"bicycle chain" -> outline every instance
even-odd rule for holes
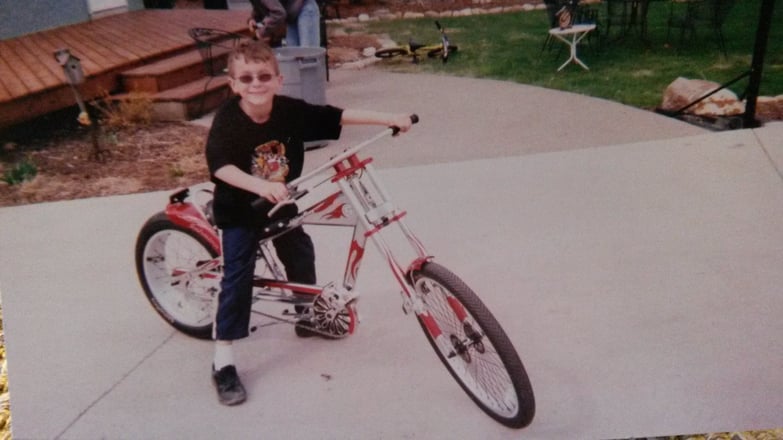
[[[294,327],[298,327],[317,334],[327,339],[343,339],[349,336],[350,332],[342,335],[337,335],[318,329],[313,326],[304,325],[300,324],[297,320],[281,318],[277,316],[258,311],[254,311],[254,313],[271,319],[276,321],[293,325]]]

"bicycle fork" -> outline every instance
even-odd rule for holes
[[[352,287],[358,270],[359,263],[364,253],[366,239],[370,238],[385,259],[392,273],[400,286],[404,312],[408,314],[412,312],[421,319],[427,331],[437,343],[448,349],[443,351],[454,353],[454,347],[445,336],[436,321],[431,315],[419,292],[415,288],[414,274],[421,269],[424,264],[433,259],[422,243],[405,222],[406,211],[398,211],[393,205],[387,192],[376,176],[376,169],[368,162],[359,163],[357,157],[353,156],[347,160],[352,165],[365,171],[361,174],[352,173],[352,175],[336,182],[353,207],[365,215],[359,215],[351,246],[351,255],[346,272],[346,287]],[[400,264],[381,232],[392,224],[396,225],[411,247],[415,255],[411,263],[406,266]],[[449,297],[448,304],[460,322],[467,324],[468,314],[456,299]]]

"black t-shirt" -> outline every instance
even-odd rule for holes
[[[259,124],[251,120],[239,106],[239,97],[230,98],[217,112],[207,139],[206,156],[211,179],[215,183],[214,206],[215,219],[219,227],[238,226],[258,226],[259,214],[252,209],[251,203],[258,198],[256,194],[234,187],[215,177],[214,173],[225,165],[233,165],[245,172],[271,181],[290,182],[301,175],[304,161],[304,142],[340,138],[342,109],[331,106],[312,105],[301,100],[284,96],[275,96],[270,117],[265,123]]]

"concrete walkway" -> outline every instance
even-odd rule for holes
[[[167,191],[0,209],[0,278],[9,365],[14,438],[339,439],[520,439],[613,438],[783,427],[783,270],[783,140],[783,123],[769,124],[761,129],[713,133],[658,115],[591,98],[503,82],[420,75],[401,75],[370,71],[334,72],[328,87],[329,102],[338,105],[419,113],[423,121],[410,134],[381,142],[371,150],[397,203],[409,211],[409,222],[438,261],[455,271],[482,296],[513,340],[529,372],[539,408],[532,426],[520,431],[507,430],[481,413],[456,385],[433,355],[414,319],[403,315],[392,278],[375,253],[367,257],[360,279],[362,322],[357,334],[343,341],[299,340],[289,326],[266,326],[236,347],[240,372],[251,396],[243,406],[228,409],[218,404],[208,376],[213,344],[184,337],[162,321],[148,305],[136,278],[132,254],[137,232],[147,218],[164,207]],[[319,255],[319,278],[324,281],[341,272],[345,234],[313,228]],[[348,127],[343,141],[309,153],[309,167],[376,129]]]

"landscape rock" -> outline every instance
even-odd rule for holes
[[[404,13],[403,14],[402,18],[407,19],[424,18],[425,16],[423,13],[419,12],[408,11]]]
[[[664,92],[661,106],[662,110],[676,111],[695,101],[720,87],[719,83],[703,80],[679,77],[668,86]],[[740,101],[735,93],[727,89],[722,89],[684,111],[688,113],[703,116],[737,115],[744,112],[744,103]]]
[[[756,109],[756,117],[760,120],[783,120],[783,95],[779,95],[775,97],[769,97],[763,96],[757,98]]]

